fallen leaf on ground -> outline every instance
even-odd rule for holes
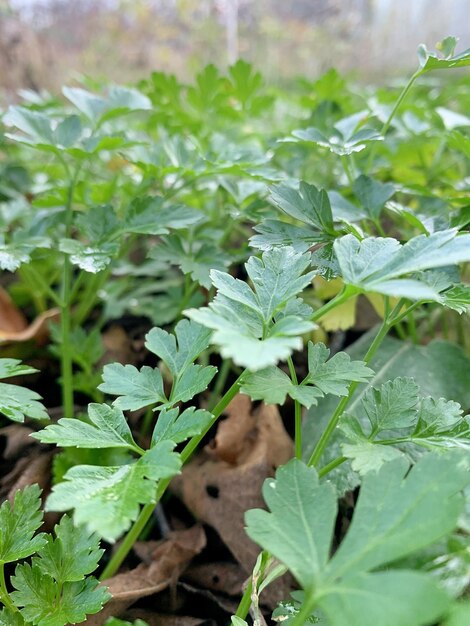
[[[28,447],[35,445],[35,441],[29,435],[35,431],[23,425],[12,424],[0,429],[0,439],[4,439],[5,443],[3,453],[3,458],[9,460],[16,457]]]
[[[152,542],[152,560],[147,564],[141,564],[135,568],[117,575],[107,580],[103,584],[107,586],[112,596],[111,600],[106,604],[103,611],[97,615],[89,617],[87,621],[87,626],[101,626],[111,616],[118,616],[139,599],[157,593],[170,586],[175,584],[182,572],[193,558],[205,547],[206,540],[204,531],[201,526],[196,525],[187,530],[173,532],[169,539],[159,542]]]
[[[210,562],[191,566],[185,571],[183,579],[191,584],[216,592],[223,593],[230,596],[237,596],[240,592],[246,579],[246,573],[237,563],[223,562]]]
[[[50,469],[53,453],[51,452],[44,453],[41,453],[34,457],[26,458],[27,462],[17,479],[10,488],[8,494],[8,499],[12,501],[17,490],[23,489],[27,486],[37,483],[43,491],[48,487],[50,479]]]
[[[26,329],[28,325],[27,319],[14,303],[6,290],[2,287],[0,287],[0,333],[8,332],[17,333]]]
[[[234,398],[227,410],[228,418],[220,424],[214,441],[210,444],[184,468],[182,474],[173,480],[171,487],[197,519],[212,526],[248,576],[255,562],[259,549],[248,537],[244,530],[244,514],[247,509],[264,507],[260,489],[266,477],[273,475],[278,466],[287,462],[293,455],[293,444],[283,425],[279,412],[274,405],[262,405],[252,412],[252,406],[249,397],[241,394]]]
[[[34,338],[39,345],[46,341],[49,334],[47,326],[50,321],[55,320],[59,318],[59,309],[49,309],[40,315],[28,326],[20,330],[9,330],[2,327],[0,322],[0,342],[4,343],[22,341],[28,341]]]

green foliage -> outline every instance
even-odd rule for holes
[[[4,564],[25,558],[36,552],[45,545],[46,539],[43,533],[34,535],[42,523],[42,514],[40,510],[40,490],[37,485],[33,485],[21,491],[16,491],[13,506],[6,500],[0,507],[1,530],[0,537],[0,562]]]
[[[139,453],[141,450],[134,441],[129,427],[122,412],[119,408],[113,408],[106,405],[96,404],[89,404],[88,413],[91,424],[83,421],[71,418],[61,418],[57,424],[50,425],[41,431],[32,435],[43,443],[52,443],[59,444],[63,447],[90,448],[125,448]]]
[[[361,242],[352,235],[347,235],[335,241],[334,247],[342,277],[345,283],[356,287],[361,290],[378,292],[383,294],[404,297],[414,300],[440,300],[439,292],[416,277],[404,279],[404,276],[422,271],[464,262],[470,260],[470,235],[466,234],[458,236],[456,230],[445,230],[428,236],[420,235],[410,240],[402,246],[397,240],[390,238],[367,238]]]
[[[308,320],[311,309],[295,296],[312,281],[313,272],[303,274],[309,264],[309,254],[296,253],[292,248],[282,248],[264,252],[261,260],[252,256],[246,264],[246,271],[253,284],[253,289],[239,279],[234,279],[231,275],[213,270],[211,274],[212,284],[219,290],[212,303],[206,308],[187,310],[186,314],[192,319],[209,328],[214,330],[211,341],[220,347],[221,354],[226,358],[232,358],[234,362],[253,370],[259,370],[288,357],[292,351],[301,347],[302,343],[300,335],[314,328],[314,324]]]
[[[330,484],[319,484],[316,471],[295,460],[277,471],[276,480],[268,479],[262,493],[271,512],[256,510],[246,513],[247,531],[250,537],[287,565],[305,592],[305,604],[311,612],[317,606],[324,611],[332,625],[348,623],[361,625],[426,624],[436,620],[446,612],[449,600],[428,575],[397,569],[382,569],[405,555],[413,553],[451,531],[463,506],[463,499],[458,494],[469,481],[468,466],[462,456],[435,457],[430,455],[419,462],[409,471],[408,464],[401,460],[388,463],[377,473],[371,473],[364,480],[351,525],[346,536],[331,559],[329,555],[336,514],[336,497]],[[362,599],[365,593],[368,598],[366,605]]]
[[[17,422],[23,422],[26,417],[37,420],[47,420],[49,419],[46,409],[40,401],[41,396],[35,392],[21,386],[4,383],[0,383],[0,413],[11,420]],[[34,373],[38,370],[22,364],[16,359],[6,358],[0,358],[0,378],[4,379],[12,377]]]
[[[360,361],[351,361],[349,355],[344,352],[337,353],[327,361],[330,351],[324,344],[308,342],[308,374],[300,384],[294,383],[283,371],[276,367],[265,368],[254,373],[248,373],[244,376],[241,391],[251,396],[253,400],[263,400],[267,403],[278,404],[283,404],[287,395],[308,408],[317,403],[317,399],[327,394],[338,396],[347,396],[348,385],[353,381],[364,382],[373,375],[373,371]]]
[[[65,474],[64,481],[55,486],[47,501],[46,510],[65,511],[75,509],[74,521],[78,524],[85,524],[90,531],[96,532],[108,541],[113,542],[123,533],[138,516],[141,505],[153,502],[155,498],[156,486],[159,480],[172,477],[180,471],[181,463],[178,455],[173,452],[175,445],[173,441],[161,441],[145,452],[137,461],[115,467],[106,467],[79,465],[72,468]]]
[[[145,366],[139,370],[129,365],[124,366],[117,363],[105,366],[103,376],[104,382],[99,388],[106,393],[119,396],[114,402],[115,406],[125,410],[134,410],[157,403],[162,405],[171,406],[180,401],[186,402],[206,389],[216,372],[214,367],[197,365],[192,362],[209,346],[210,331],[188,320],[182,320],[176,325],[174,336],[159,328],[155,328],[148,333],[146,339],[146,346],[150,351],[159,356],[168,368],[173,378],[173,385],[169,399],[165,395],[162,375],[159,369]]]
[[[467,604],[456,603],[468,585],[468,513],[460,516],[464,499],[468,510],[468,468],[463,456],[470,448],[468,331],[470,238],[468,193],[468,81],[465,77],[409,89],[427,71],[468,66],[468,51],[455,55],[456,38],[440,41],[435,54],[420,46],[418,69],[396,99],[392,88],[372,90],[350,85],[333,70],[315,82],[293,82],[289,90],[266,89],[261,74],[240,60],[224,75],[212,64],[199,73],[191,86],[158,72],[134,87],[64,88],[65,101],[36,94],[3,115],[9,131],[1,142],[0,191],[0,267],[16,274],[6,282],[13,300],[32,320],[58,307],[60,324],[50,327],[52,357],[59,359],[63,415],[32,437],[61,448],[54,465],[55,482],[45,508],[73,512],[73,520],[63,516],[52,537],[40,532],[39,489],[27,488],[0,508],[0,565],[23,559],[5,586],[0,576],[1,624],[51,626],[82,621],[100,609],[108,595],[90,575],[101,556],[97,535],[112,543],[132,527],[105,569],[105,577],[116,572],[167,486],[238,391],[269,403],[284,404],[283,419],[292,420],[297,460],[288,463],[263,487],[268,510],[247,513],[248,534],[264,548],[253,572],[251,598],[246,595],[232,623],[244,626],[249,602],[258,621],[260,593],[288,567],[300,585],[290,601],[277,606],[274,617],[292,626],[326,622],[334,626],[409,626],[441,622],[453,626],[466,620]],[[330,337],[316,326],[350,328],[347,320],[365,292],[382,323],[345,352],[327,348]],[[48,418],[37,393],[1,382],[0,411],[14,421]],[[338,495],[360,486],[349,529],[332,552]],[[0,359],[0,378],[34,372],[14,359]],[[138,333],[154,324],[137,359],[126,365],[131,349],[140,348]],[[85,417],[75,411],[85,395],[92,402]],[[109,337],[117,320],[125,345]],[[299,461],[303,452],[317,470]],[[401,339],[385,337],[396,330]],[[129,422],[125,411],[137,412]]]
[[[99,539],[81,527],[75,527],[70,518],[64,516],[55,528],[55,537],[44,533],[34,534],[44,521],[40,508],[40,490],[37,484],[16,492],[12,508],[7,501],[1,506],[0,513],[2,520],[0,538],[2,557],[0,561],[3,581],[0,585],[0,601],[5,605],[0,614],[0,623],[10,626],[29,624],[36,626],[63,626],[84,621],[87,615],[99,612],[110,596],[105,587],[98,587],[98,581],[89,575],[94,571],[103,552],[99,547]],[[9,594],[5,586],[3,568],[5,563],[23,560],[34,555],[30,561],[17,564],[10,581],[13,591]]]

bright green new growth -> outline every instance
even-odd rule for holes
[[[316,471],[295,459],[277,471],[276,480],[268,479],[263,488],[263,496],[271,512],[254,510],[246,513],[247,534],[287,566],[305,591],[302,616],[308,617],[316,606],[324,611],[332,626],[417,626],[432,623],[445,613],[450,600],[428,574],[384,567],[432,543],[453,529],[463,506],[463,499],[459,493],[470,481],[468,465],[460,454],[450,454],[444,457],[426,456],[410,470],[407,462],[400,459],[386,464],[376,473],[370,473],[364,479],[352,523],[345,538],[333,557],[329,556],[337,509],[335,492],[330,484],[319,484]]]
[[[165,395],[162,375],[159,369],[145,366],[140,370],[130,365],[123,366],[117,363],[105,366],[103,376],[104,381],[99,388],[106,393],[119,396],[113,404],[123,410],[136,410],[145,406],[156,404],[170,407],[180,401],[186,402],[206,389],[216,372],[216,368],[211,366],[205,367],[192,363],[209,346],[210,331],[189,320],[182,320],[175,326],[175,336],[159,328],[152,329],[146,336],[146,346],[148,350],[159,356],[168,368],[173,378],[173,386],[168,399]],[[164,407],[160,406],[156,410]]]
[[[351,361],[350,357],[344,352],[337,353],[327,361],[330,351],[324,344],[308,342],[308,374],[300,384],[295,384],[282,370],[275,366],[263,369],[253,373],[249,372],[243,377],[241,391],[247,394],[254,400],[263,400],[267,403],[278,404],[284,404],[287,395],[308,408],[317,403],[317,399],[327,394],[338,396],[346,396],[350,382],[366,382],[373,375],[373,371],[360,361]]]
[[[0,509],[0,542],[1,554],[0,601],[5,606],[0,613],[0,624],[7,626],[63,626],[84,621],[87,615],[99,612],[110,597],[105,587],[98,587],[98,580],[88,575],[95,570],[103,552],[99,545],[99,539],[81,527],[75,527],[70,518],[64,516],[55,528],[55,538],[44,533],[34,534],[43,522],[39,487],[35,485],[16,492],[13,507],[6,501]],[[34,554],[31,561],[18,564],[10,581],[14,591],[8,593],[4,580],[3,567],[5,563],[22,560]]]
[[[62,482],[54,486],[46,506],[47,510],[66,511],[73,509],[75,522],[81,524],[111,542],[119,538],[139,515],[142,505],[151,505],[155,500],[159,483],[179,473],[181,466],[180,455],[174,452],[176,444],[205,431],[212,421],[212,413],[190,407],[181,412],[173,405],[189,400],[206,389],[216,371],[215,367],[197,365],[193,362],[208,347],[210,331],[189,320],[182,320],[176,326],[174,335],[156,327],[146,337],[147,348],[162,359],[174,379],[168,399],[164,394],[163,378],[158,368],[143,367],[140,371],[133,367],[117,364],[105,366],[102,390],[119,396],[112,407],[102,404],[89,404],[89,423],[71,418],[60,419],[57,424],[48,426],[33,436],[44,443],[53,443],[59,446],[98,449],[123,448],[139,456],[120,466],[78,465],[67,471]],[[150,449],[144,450],[135,441],[121,409],[131,410],[157,404],[159,414],[152,437]],[[144,383],[150,380],[154,381],[153,387]]]
[[[355,410],[354,415],[344,414],[340,424],[341,431],[351,443],[341,443],[342,454],[352,461],[352,468],[361,474],[379,469],[383,463],[403,455],[407,450],[405,444],[412,444],[424,450],[462,448],[468,450],[470,439],[470,425],[468,416],[462,416],[463,411],[458,403],[441,398],[436,400],[431,397],[419,398],[419,388],[412,378],[397,378],[384,383],[379,389],[371,388],[366,391],[359,407]]]
[[[309,265],[310,257],[308,253],[297,253],[290,247],[265,251],[260,259],[251,256],[245,267],[254,288],[228,274],[213,270],[211,274],[212,284],[219,290],[212,303],[207,307],[189,310],[184,312],[192,319],[214,331],[210,342],[218,345],[223,358],[232,358],[235,363],[251,370],[259,370],[288,357],[294,349],[301,349],[302,341],[300,335],[313,329],[315,325],[309,319],[312,310],[296,297],[312,280],[314,272],[304,273]]]

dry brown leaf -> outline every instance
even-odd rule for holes
[[[41,453],[27,459],[27,463],[18,478],[11,487],[8,493],[8,499],[12,501],[17,490],[22,489],[27,486],[38,483],[42,490],[44,490],[48,487],[50,478],[50,467],[53,454],[52,452],[47,452],[45,453]]]
[[[169,539],[159,542],[152,542],[152,561],[148,564],[142,564],[131,570],[117,575],[107,580],[103,584],[107,586],[113,598],[105,606],[103,611],[95,616],[91,616],[87,621],[87,626],[100,626],[111,616],[118,616],[139,599],[159,592],[177,582],[180,575],[190,562],[205,546],[206,541],[204,532],[201,526],[196,525],[189,529],[172,533]]]
[[[23,425],[13,424],[0,429],[0,439],[5,438],[5,444],[3,454],[4,459],[8,460],[16,457],[28,447],[35,445],[36,442],[29,435],[35,431]]]
[[[248,575],[254,565],[259,549],[247,536],[244,530],[244,514],[247,509],[263,507],[261,488],[265,478],[273,475],[276,468],[290,459],[293,454],[293,443],[284,428],[277,408],[272,405],[262,405],[252,413],[250,398],[240,394],[232,402],[227,410],[229,417],[220,424],[214,443],[206,447],[204,451],[183,469],[182,475],[174,479],[172,488],[197,519],[212,526]]]
[[[105,350],[105,354],[101,360],[103,364],[117,362],[124,364],[136,364],[136,354],[133,349],[131,339],[122,327],[116,324],[112,324],[107,330],[102,333],[102,340]]]
[[[41,344],[46,341],[49,333],[47,326],[48,322],[58,319],[60,313],[59,309],[49,309],[40,315],[27,327],[21,330],[6,330],[0,326],[0,342],[4,343],[20,341],[28,341],[31,339],[35,339],[37,343]]]
[[[0,333],[7,332],[15,333],[23,331],[28,326],[28,322],[23,314],[13,302],[6,290],[2,287],[0,287]]]
[[[238,606],[238,602],[221,594],[217,594],[211,591],[190,585],[183,582],[178,582],[177,589],[181,596],[183,593],[185,597],[183,603],[185,607],[192,607],[196,605],[203,606],[205,611],[215,618],[219,620],[224,616],[222,623],[227,623],[227,618],[231,615],[235,614]]]
[[[184,575],[183,580],[195,586],[199,586],[206,589],[231,596],[238,596],[246,580],[246,572],[237,563],[223,562],[212,562],[189,566]]]

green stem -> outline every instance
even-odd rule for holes
[[[252,579],[251,576],[246,586],[242,597],[235,614],[238,617],[242,619],[246,619],[247,615],[248,615],[251,604],[251,597],[253,590],[253,586]]]
[[[137,519],[121,543],[119,547],[105,568],[100,578],[101,581],[109,578],[115,574],[139,537],[142,531],[151,517],[156,505],[162,497],[171,481],[171,479],[159,480],[154,502],[148,504],[143,507]],[[213,417],[210,423],[202,433],[190,439],[181,453],[181,460],[183,464],[187,462],[197,448],[204,437],[220,416],[237,393],[239,388],[240,382],[244,373],[243,371],[217,404],[212,412]]]
[[[321,478],[328,474],[330,472],[335,469],[346,461],[348,461],[346,457],[342,456],[335,459],[323,467],[318,471],[318,476]]]
[[[354,185],[354,178],[350,165],[346,156],[341,156],[341,160],[345,174],[351,187]]]
[[[231,359],[224,359],[217,376],[212,393],[211,394],[207,406],[207,410],[211,411],[215,406],[219,398],[226,383],[227,378],[231,370],[232,364]]]
[[[315,311],[311,318],[312,321],[317,321],[323,316],[333,309],[342,304],[357,294],[357,290],[353,287],[349,285],[345,285],[341,291],[337,295]]]
[[[30,264],[24,267],[33,279],[57,306],[62,307],[62,302],[57,294],[51,287],[44,278],[40,272],[35,269],[34,265],[30,263]]]
[[[308,462],[309,466],[316,466],[320,460],[322,455],[329,440],[336,428],[340,418],[350,401],[359,384],[356,382],[352,382],[349,387],[347,396],[341,399],[336,408],[327,426],[321,436]],[[370,362],[380,346],[383,340],[388,333],[390,329],[397,320],[395,316],[402,308],[404,301],[402,298],[390,314],[390,316],[385,317],[381,325],[377,334],[369,348],[363,360],[366,364]]]
[[[78,327],[86,320],[89,314],[95,306],[98,299],[98,294],[100,289],[106,281],[110,273],[110,268],[91,276],[88,281],[80,297],[80,301],[74,313],[74,320]]]
[[[416,321],[412,312],[407,315],[407,319],[409,335],[411,338],[414,344],[418,344],[419,342],[416,325]]]
[[[2,602],[6,608],[12,612],[18,612],[18,608],[14,605],[7,590],[4,569],[4,563],[0,561],[0,602]]]
[[[302,408],[300,403],[298,400],[294,400],[295,422],[295,457],[298,459],[302,459]],[[296,372],[294,364],[292,358],[288,357],[287,361],[291,378],[292,383],[296,386],[298,386],[298,381]]]
[[[400,94],[389,116],[383,125],[381,131],[381,135],[385,137],[393,119],[402,103],[416,80],[420,77],[423,72],[420,67],[410,78],[408,82],[403,89]],[[372,143],[374,144],[371,147],[367,167],[367,171],[370,171],[375,154],[377,141]]]
[[[72,265],[68,254],[64,253],[62,276],[61,301],[61,363],[62,385],[63,416],[67,418],[73,417],[74,398],[73,389],[73,377],[72,354],[70,342],[71,322],[70,301],[72,277]],[[67,196],[65,224],[65,235],[68,239],[71,234],[73,211],[72,207],[74,190],[77,176],[75,176],[70,183]]]

